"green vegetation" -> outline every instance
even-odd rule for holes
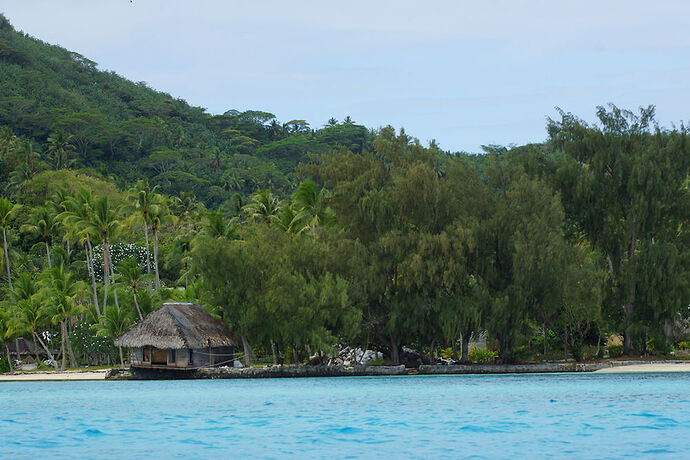
[[[609,346],[609,354],[666,353],[684,339],[690,317],[689,191],[690,141],[685,128],[656,128],[653,107],[636,114],[611,107],[598,109],[599,125],[589,125],[567,113],[548,123],[548,142],[508,149],[490,145],[483,156],[446,152],[387,126],[373,132],[348,120],[313,129],[301,119],[280,123],[268,112],[232,110],[217,116],[112,73],[99,71],[89,59],[16,32],[0,17],[0,220],[3,232],[0,272],[0,337],[4,350],[16,337],[32,338],[59,367],[124,362],[124,353],[112,346],[112,339],[165,301],[198,301],[228,323],[249,365],[260,360],[302,362],[342,344],[381,349],[394,364],[404,359],[403,345],[436,357],[483,362],[572,357],[579,360],[604,353],[604,343],[613,333],[624,336],[624,347]],[[469,349],[471,335],[487,332],[489,349]]]

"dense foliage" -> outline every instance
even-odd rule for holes
[[[653,107],[636,114],[613,107],[598,109],[600,123],[592,126],[567,113],[548,123],[549,142],[509,149],[492,146],[479,156],[445,152],[386,126],[374,132],[345,119],[314,130],[300,119],[281,124],[269,113],[229,111],[215,117],[178,99],[99,69],[88,59],[17,32],[0,15],[0,221],[3,237],[0,271],[0,338],[5,346],[20,335],[35,340],[60,367],[125,359],[111,340],[166,300],[199,301],[229,324],[249,363],[259,354],[296,361],[327,354],[337,343],[379,348],[395,363],[405,359],[403,345],[435,357],[439,352],[464,361],[521,360],[567,353],[578,359],[603,353],[603,345],[611,335],[622,334],[627,353],[665,352],[686,335],[689,317],[688,171],[690,155],[686,128],[662,129],[655,126]],[[470,338],[486,332],[490,351],[470,348]]]

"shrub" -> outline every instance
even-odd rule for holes
[[[483,364],[487,363],[491,363],[498,357],[498,352],[489,350],[485,348],[478,348],[472,347],[469,352],[469,357],[470,361],[477,363]]]
[[[6,355],[0,357],[0,373],[6,373],[10,372],[10,369],[8,360]]]
[[[615,357],[622,356],[624,352],[624,348],[623,345],[609,345],[608,347],[609,357]]]
[[[677,349],[681,350],[685,350],[690,349],[690,341],[682,341],[678,343]]]
[[[453,351],[452,347],[450,347],[443,349],[442,347],[441,352],[441,357],[445,359],[451,359],[453,356]]]

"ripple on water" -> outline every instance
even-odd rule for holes
[[[228,452],[244,457],[372,457],[375,453],[388,457],[442,457],[489,458],[535,457],[567,455],[580,458],[677,457],[686,451],[690,432],[690,401],[687,397],[690,374],[639,378],[633,375],[572,375],[550,376],[435,376],[431,377],[218,381],[120,382],[57,382],[21,383],[12,387],[16,392],[0,384],[0,401],[12,401],[3,405],[0,423],[1,457],[16,458],[69,457],[216,457]]]

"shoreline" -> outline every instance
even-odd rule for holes
[[[203,369],[188,374],[183,377],[176,370],[172,376],[168,373],[132,376],[115,369],[32,372],[11,374],[0,374],[0,382],[47,381],[130,380],[188,378],[195,379],[232,379],[277,378],[331,377],[352,376],[391,376],[420,375],[486,375],[540,373],[675,373],[690,372],[690,361],[685,360],[663,361],[651,361],[623,360],[592,363],[556,363],[500,365],[492,364],[448,365],[423,365],[418,368],[405,368],[401,366],[358,366],[346,368],[341,366],[275,366],[260,368],[225,368]]]
[[[10,374],[0,374],[0,382],[40,381],[76,381],[99,380],[105,380],[109,369],[103,369],[99,370],[82,370],[60,371],[29,372]]]

